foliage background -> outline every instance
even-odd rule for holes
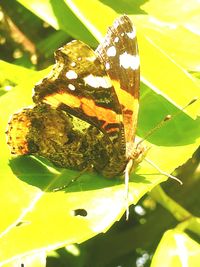
[[[35,83],[46,75],[54,62],[53,53],[56,49],[72,39],[80,39],[95,49],[107,28],[119,14],[128,14],[136,25],[141,59],[141,94],[138,135],[142,137],[169,113],[173,114],[196,96],[200,96],[199,89],[200,51],[199,53],[200,31],[199,24],[200,4],[196,1],[165,1],[161,6],[160,1],[101,1],[89,0],[85,2],[76,0],[72,1],[41,1],[10,1],[1,1],[1,29],[0,96],[1,153],[0,170],[1,197],[0,202],[0,232],[0,262],[5,266],[18,266],[22,263],[26,266],[95,266],[182,266],[197,266],[200,258],[199,236],[200,232],[199,211],[200,202],[199,197],[199,154],[198,150],[200,131],[199,114],[200,106],[199,101],[187,109],[187,114],[182,112],[147,140],[152,147],[149,152],[148,157],[164,170],[170,173],[177,167],[189,160],[185,165],[176,170],[175,174],[183,180],[183,187],[171,181],[164,183],[162,188],[157,185],[166,179],[144,161],[141,166],[131,178],[130,191],[133,197],[130,201],[131,206],[130,220],[126,222],[124,216],[124,184],[118,180],[108,181],[95,174],[86,174],[68,189],[68,194],[61,192],[53,193],[51,189],[73,178],[76,173],[68,170],[56,168],[43,159],[31,157],[20,157],[11,159],[5,140],[5,129],[9,116],[21,108],[31,104],[31,91]],[[78,210],[78,216],[74,216],[73,210]],[[150,194],[145,194],[153,189]]]

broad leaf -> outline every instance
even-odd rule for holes
[[[69,244],[82,242],[101,232],[105,232],[116,220],[120,219],[125,210],[125,196],[123,180],[118,179],[108,180],[94,173],[86,173],[68,187],[66,191],[52,192],[52,189],[67,183],[77,176],[79,172],[56,168],[48,162],[43,159],[27,156],[11,159],[4,134],[9,116],[19,109],[31,104],[31,92],[34,84],[46,75],[50,69],[39,72],[35,72],[20,68],[15,88],[0,98],[0,121],[1,138],[0,143],[1,148],[0,153],[0,185],[1,190],[0,209],[1,218],[5,218],[0,222],[1,235],[0,246],[0,261],[10,261],[25,255],[33,254],[37,251],[43,250],[48,251]],[[198,87],[187,73],[175,63],[146,36],[142,27],[142,20],[135,19],[138,28],[140,52],[142,61],[142,73],[145,83],[151,86],[158,94],[149,89],[145,84],[141,84],[141,94],[138,135],[144,137],[146,133],[168,114],[175,114],[178,110],[176,106],[186,105],[198,92]],[[181,111],[176,117],[148,139],[149,143],[152,147],[147,156],[161,168],[165,171],[170,173],[178,166],[184,163],[192,154],[199,145],[200,124],[198,119],[194,120]],[[65,1],[82,22],[99,40],[106,30],[116,16],[116,12],[101,2],[88,0],[86,4],[80,1]],[[135,203],[147,192],[166,179],[152,167],[144,161],[132,176],[129,187],[130,193],[130,204]],[[60,15],[53,12],[52,5],[47,1],[31,1],[27,2],[19,0],[30,9],[44,17],[51,20]],[[14,72],[19,70],[17,67],[10,65],[3,75],[5,79],[12,77]],[[69,16],[71,31],[77,29],[77,20],[71,12],[66,11]],[[189,110],[191,115],[196,116],[199,105],[197,101]],[[99,12],[93,14],[90,8],[92,7]],[[78,31],[81,32],[83,24],[79,24]],[[77,32],[72,34],[77,37]],[[172,105],[173,100],[177,105]],[[53,19],[52,25],[56,23]],[[123,14],[123,7],[120,7]],[[104,20],[101,19],[104,13]],[[6,66],[2,63],[2,67]]]
[[[28,80],[22,82],[23,87],[19,85],[10,92],[0,98],[1,114],[5,114],[1,119],[1,156],[1,181],[1,217],[5,217],[0,224],[2,235],[0,243],[1,247],[0,260],[13,259],[21,255],[25,255],[37,250],[43,249],[47,251],[67,244],[83,242],[100,232],[104,232],[112,225],[114,221],[120,219],[125,210],[125,199],[124,182],[118,179],[108,180],[94,173],[85,173],[65,191],[52,192],[53,189],[72,180],[79,173],[69,170],[56,168],[42,159],[27,156],[11,159],[5,140],[4,133],[9,116],[21,108],[31,103],[31,92],[36,80],[42,78],[48,71],[38,72],[31,72]],[[194,121],[185,114],[181,114],[150,138],[153,146],[148,153],[148,157],[166,171],[171,172],[177,165],[181,164],[190,156],[197,145],[195,141],[199,133],[199,123]],[[167,113],[176,112],[176,108],[164,99],[143,86],[141,100],[141,107],[139,119],[139,132],[141,136]],[[141,197],[159,183],[166,179],[144,161],[136,173],[132,175],[130,185],[130,203],[136,204]],[[186,128],[188,132],[185,136]],[[13,243],[13,249],[10,248]],[[25,242],[28,238],[29,242]]]
[[[186,234],[182,232],[175,229],[176,230],[170,230],[166,232],[165,233],[160,242],[154,255],[152,260],[151,267],[157,267],[161,266],[166,267],[180,267],[185,266],[192,267],[197,266],[199,265],[200,257],[200,245]]]
[[[36,15],[56,29],[60,29],[65,31],[66,32],[70,35],[77,39],[80,39],[84,41],[89,43],[91,45],[96,45],[97,43],[93,36],[90,33],[87,28],[85,28],[83,24],[76,18],[72,12],[65,3],[61,0],[55,0],[51,1],[47,0],[33,0],[27,1],[23,0],[19,0],[17,1]]]

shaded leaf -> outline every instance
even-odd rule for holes
[[[36,15],[56,29],[61,29],[65,31],[70,35],[77,39],[80,39],[88,43],[93,46],[97,44],[95,39],[94,38],[90,33],[87,28],[85,28],[83,24],[79,21],[73,13],[64,2],[65,1],[59,0],[55,0],[51,1],[45,0],[35,0],[27,1],[23,0],[19,0],[17,1]]]

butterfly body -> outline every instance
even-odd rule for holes
[[[72,41],[56,51],[55,55],[56,63],[51,73],[35,86],[33,98],[36,107],[25,110],[22,116],[18,114],[12,119],[8,128],[8,140],[13,154],[32,154],[46,157],[58,166],[80,170],[92,168],[106,177],[110,178],[121,175],[125,172],[130,172],[141,160],[141,156],[145,149],[135,143],[135,136],[139,104],[139,58],[135,30],[130,19],[126,16],[120,16],[108,30],[105,39],[95,51],[80,41]],[[13,137],[20,134],[13,125],[19,116],[23,117],[24,124],[29,126],[29,131],[24,132],[23,143],[17,144],[18,150],[13,142]],[[22,123],[20,128],[24,128]]]

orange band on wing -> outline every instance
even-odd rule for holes
[[[112,83],[114,87],[118,98],[121,105],[123,105],[125,108],[126,109],[133,111],[134,110],[134,106],[133,102],[136,100],[138,103],[138,98],[135,99],[130,93],[122,89],[121,88],[119,82],[117,80],[113,80]]]
[[[57,107],[61,104],[65,104],[70,107],[73,108],[80,108],[86,116],[95,117],[100,121],[104,121],[106,122],[105,126],[106,125],[110,123],[119,123],[119,119],[121,122],[122,118],[120,118],[119,114],[110,109],[98,106],[95,103],[92,99],[87,99],[89,98],[75,96],[66,92],[62,92],[60,93],[56,93],[52,95],[49,95],[45,97],[45,102],[55,107]]]
[[[79,108],[81,104],[81,100],[77,97],[73,95],[69,94],[65,92],[59,92],[54,94],[45,96],[45,98],[44,102],[53,106],[54,107],[58,107],[61,103],[65,104],[70,107],[75,108]]]
[[[98,120],[106,121],[108,123],[117,123],[117,114],[112,110],[98,106],[95,103],[92,99],[83,98],[81,99],[82,109],[86,115],[94,117],[94,116],[98,118]]]
[[[134,140],[135,134],[136,132],[137,120],[139,105],[139,95],[136,94],[138,94],[136,91],[135,97],[128,92],[120,88],[120,85],[118,81],[117,80],[113,80],[112,82],[113,84],[120,103],[122,107],[123,119],[123,123],[124,125],[126,142],[133,142]]]

